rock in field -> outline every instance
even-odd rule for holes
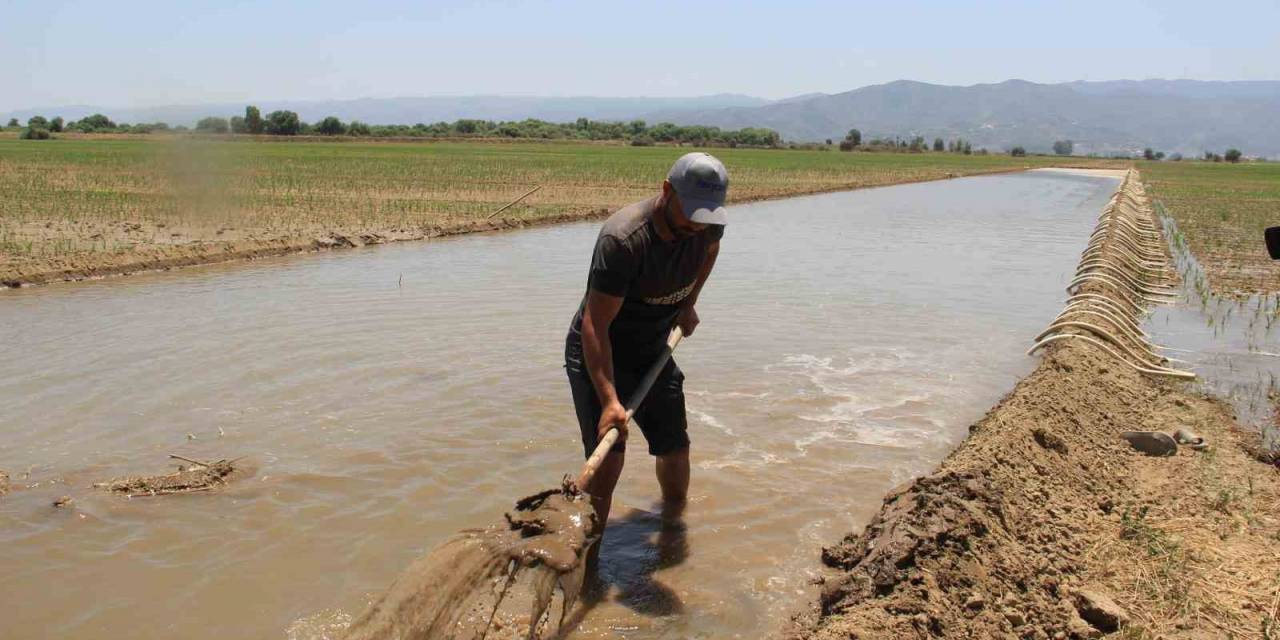
[[[1165,433],[1152,431],[1128,431],[1120,434],[1134,449],[1150,456],[1170,456],[1177,453],[1177,443],[1171,436]]]
[[[1113,632],[1128,621],[1128,615],[1112,599],[1104,594],[1090,590],[1080,590],[1075,592],[1074,597],[1076,609],[1080,616],[1094,627],[1105,632]]]

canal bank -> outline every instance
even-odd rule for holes
[[[809,610],[795,617],[786,635],[792,638],[984,637],[1093,638],[1119,631],[1126,637],[1273,637],[1277,628],[1280,558],[1273,549],[1280,534],[1280,479],[1274,466],[1258,459],[1258,433],[1238,428],[1229,406],[1167,375],[1140,373],[1126,347],[1101,345],[1097,332],[1076,330],[1087,337],[1048,345],[1039,366],[970,430],[970,436],[931,473],[891,491],[869,526],[824,549],[821,594]],[[1172,457],[1150,457],[1134,451],[1120,435],[1127,431],[1191,430],[1206,439],[1207,449],[1179,447]],[[1095,283],[1084,288],[1113,301],[1102,306],[1122,308],[1143,296]],[[1121,334],[1124,321],[1117,312],[1094,313],[1104,333]],[[1152,206],[1139,189],[1132,203],[1154,225]],[[1160,364],[1137,362],[1148,370]]]

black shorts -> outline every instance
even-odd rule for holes
[[[684,375],[672,358],[657,378],[647,396],[634,415],[634,419],[648,443],[650,455],[659,456],[686,449],[689,445],[683,388]],[[597,441],[597,430],[602,408],[593,384],[584,364],[580,342],[569,340],[566,345],[566,369],[586,457],[594,451]],[[619,356],[615,353],[614,372],[615,384],[620,400],[626,405],[639,382],[653,362],[653,358]],[[615,444],[613,451],[625,451],[625,443]]]

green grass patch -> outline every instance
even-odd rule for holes
[[[1152,196],[1160,200],[1177,223],[1188,247],[1206,270],[1211,288],[1215,293],[1244,294],[1280,291],[1280,266],[1269,260],[1263,240],[1264,228],[1280,225],[1280,163],[1256,162],[1234,163],[1180,162],[1141,162],[1139,168]]]

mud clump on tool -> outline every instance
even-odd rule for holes
[[[456,639],[510,637],[538,638],[551,624],[550,614],[557,585],[561,593],[560,615],[554,626],[559,627],[581,591],[587,550],[598,540],[600,527],[587,495],[579,492],[567,481],[561,486],[519,500],[503,522],[486,528],[462,531],[411,564],[367,610],[351,624],[344,637],[348,640],[381,640],[395,638],[452,638]]]
[[[234,460],[221,459],[215,462],[203,462],[177,456],[170,457],[190,463],[190,467],[180,466],[178,471],[167,474],[151,476],[129,476],[95,484],[94,488],[99,488],[131,497],[149,496],[208,491],[226,484],[237,470]]]

